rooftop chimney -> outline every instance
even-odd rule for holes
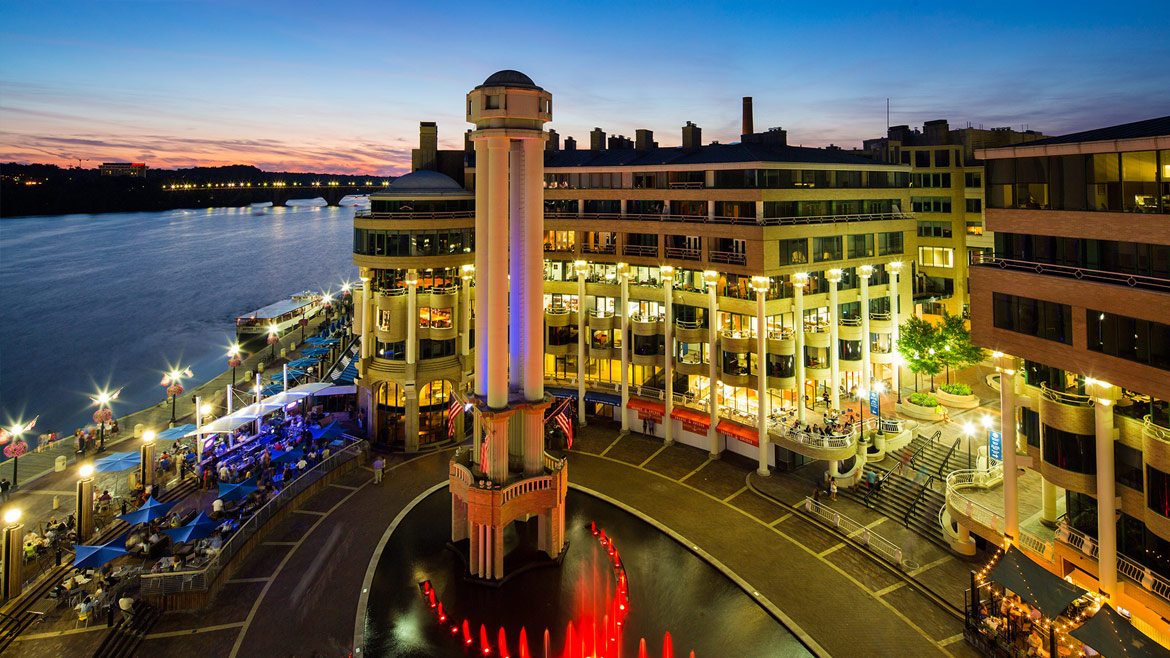
[[[596,126],[590,133],[590,150],[604,150],[606,146],[606,133]]]
[[[560,151],[560,138],[557,132],[552,129],[548,129],[548,138],[545,144],[545,149],[552,151]]]
[[[754,134],[753,119],[752,97],[747,96],[742,98],[742,135]]]
[[[575,151],[577,147],[576,140],[570,136],[565,138],[564,149],[566,151]]]
[[[412,170],[437,170],[437,124],[433,122],[420,122],[420,137],[419,148],[412,151]]]
[[[653,131],[646,129],[637,129],[635,135],[635,148],[638,150],[645,150],[656,147],[657,143],[653,139]]]
[[[682,129],[682,147],[689,149],[697,148],[702,145],[701,138],[701,128],[697,126],[689,120]]]

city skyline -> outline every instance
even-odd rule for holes
[[[467,123],[449,108],[462,106],[466,79],[508,67],[523,70],[558,96],[556,131],[583,141],[592,127],[631,137],[637,128],[650,128],[663,146],[677,145],[686,120],[703,126],[706,141],[738,140],[740,96],[754,96],[757,129],[783,125],[794,145],[859,147],[862,139],[884,135],[888,97],[891,126],[947,118],[953,125],[1007,126],[1061,134],[1159,116],[1170,106],[1170,72],[1140,62],[1164,61],[1170,50],[1151,27],[1170,19],[1170,9],[1153,3],[1120,16],[1080,11],[1067,4],[1033,7],[1038,24],[1024,22],[1013,5],[910,7],[903,16],[858,5],[798,14],[782,7],[714,4],[689,8],[513,7],[511,15],[477,16],[471,4],[437,9],[348,3],[325,15],[311,4],[233,6],[217,2],[152,4],[147,3],[0,5],[0,160],[91,167],[108,160],[145,160],[154,168],[251,164],[267,170],[400,174],[408,171],[419,118],[438,121],[441,147],[459,147]],[[532,25],[532,40],[493,50],[489,36],[520,16]]]

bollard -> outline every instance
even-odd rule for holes
[[[52,509],[57,511],[60,507],[60,501],[58,495],[54,495],[52,502]]]
[[[64,455],[60,455],[55,458],[54,463],[54,472],[63,472],[67,467],[67,457]]]
[[[134,438],[141,438],[142,434],[145,429],[145,425],[141,423],[134,424],[133,433]]]

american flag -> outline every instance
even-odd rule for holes
[[[571,450],[573,439],[573,427],[571,417],[571,399],[567,399],[557,407],[553,412],[553,416],[558,426],[566,436],[567,444],[567,448]]]
[[[448,434],[451,439],[455,437],[457,421],[463,411],[463,406],[452,392],[450,399],[450,403],[448,409]]]
[[[492,434],[489,428],[485,428],[486,431],[482,434],[480,448],[479,463],[481,470],[486,472],[489,448],[489,442]]]

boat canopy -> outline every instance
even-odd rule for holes
[[[240,316],[239,319],[255,319],[259,320],[268,319],[274,319],[286,314],[297,310],[313,303],[312,299],[285,299]]]

